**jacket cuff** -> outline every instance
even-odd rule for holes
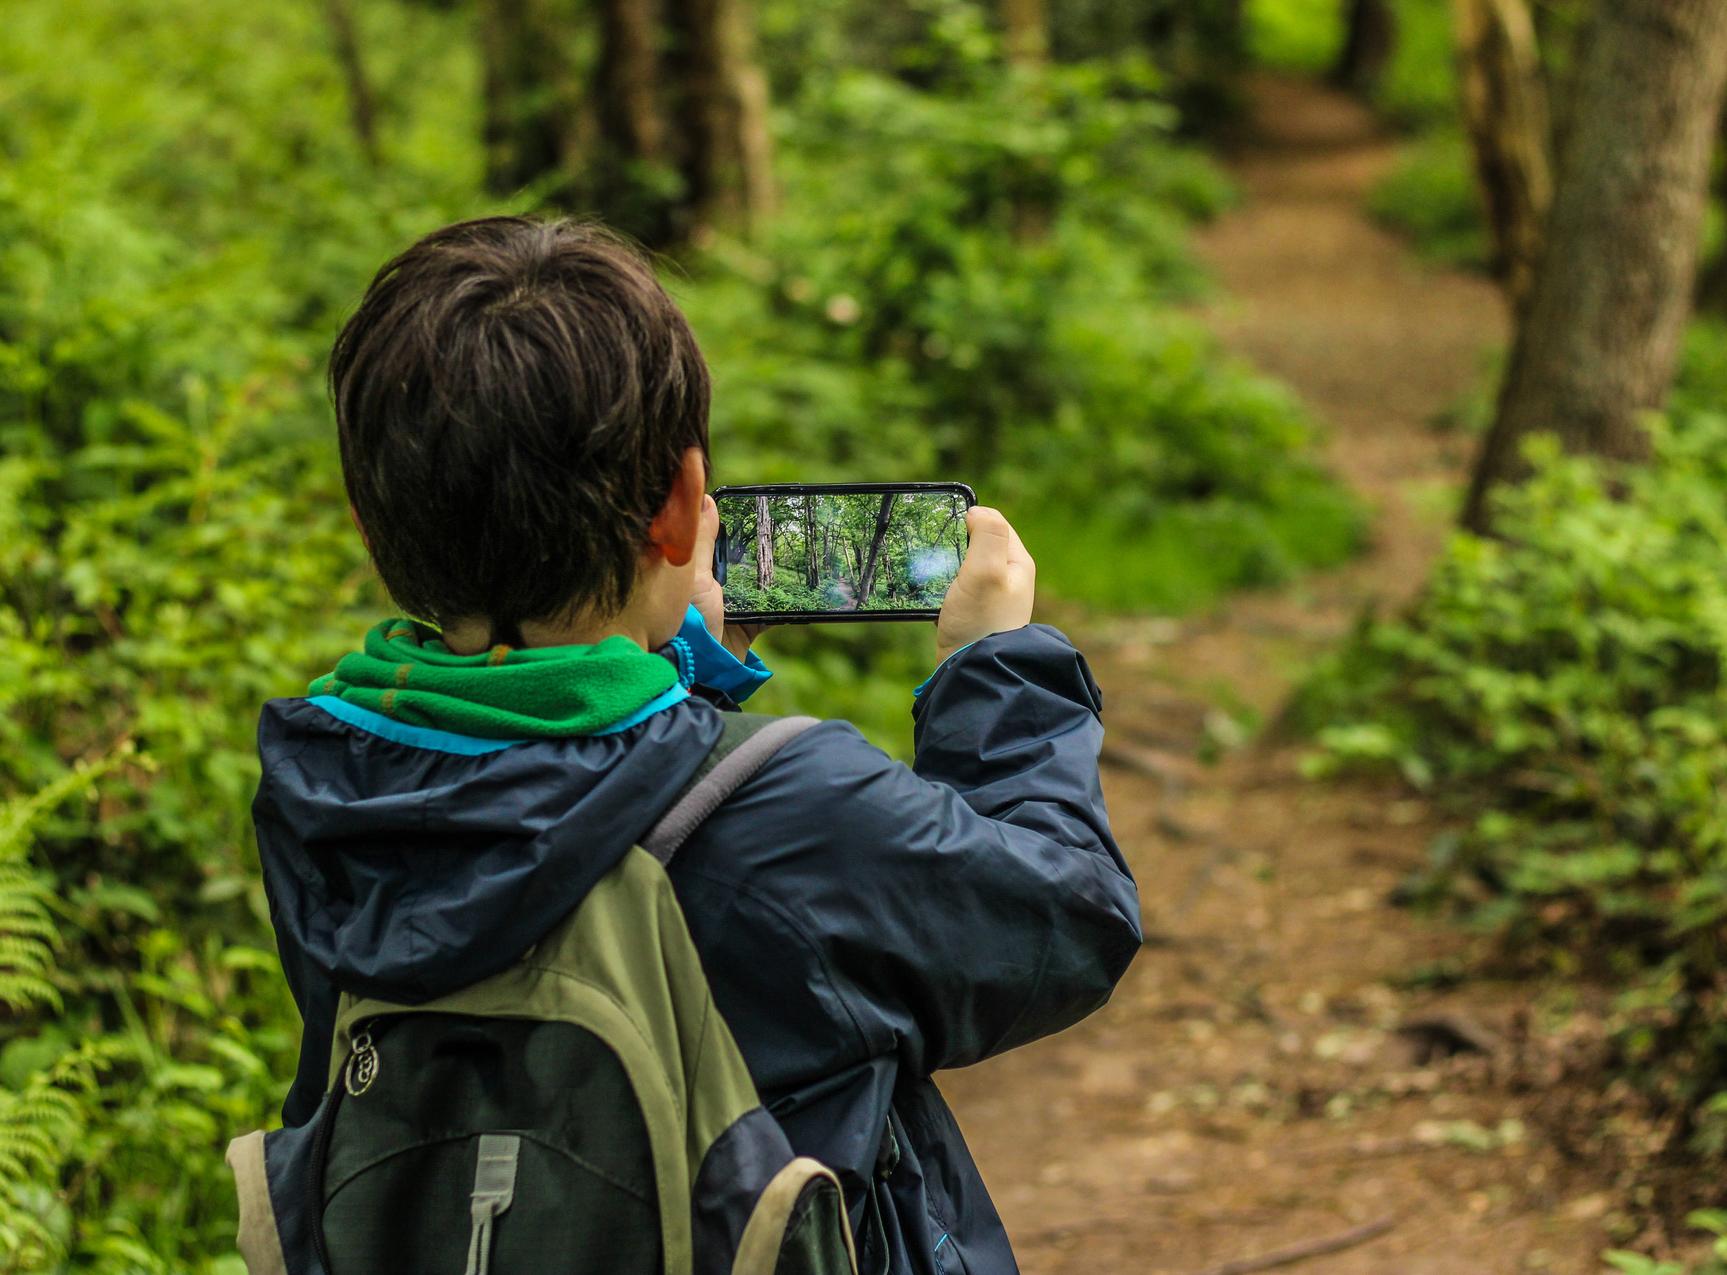
[[[952,652],[917,690],[911,712],[920,729],[932,712],[946,713],[950,707],[979,695],[997,697],[1013,688],[1042,688],[1087,709],[1101,718],[1102,696],[1083,658],[1062,632],[1046,624],[1032,623],[1017,629],[996,633]]]
[[[975,641],[957,648],[941,661],[926,679],[912,690],[914,700],[919,699],[953,659],[976,644]]]
[[[688,609],[678,637],[685,643],[693,661],[693,679],[695,684],[720,692],[735,703],[742,703],[773,674],[752,650],[741,662],[710,633],[698,609],[692,604]]]

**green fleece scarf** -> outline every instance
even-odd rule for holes
[[[406,619],[385,620],[366,634],[363,650],[343,656],[332,673],[311,682],[309,695],[329,695],[404,723],[488,739],[522,739],[593,734],[619,722],[680,684],[673,663],[618,635],[593,645],[518,649],[501,645],[474,656],[455,655],[435,634]]]

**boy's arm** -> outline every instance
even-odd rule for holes
[[[1055,629],[1036,624],[983,639],[951,656],[924,687],[915,706],[915,775],[958,799],[945,812],[937,856],[972,859],[961,886],[975,873],[970,915],[952,916],[951,944],[931,944],[925,955],[927,1004],[922,1015],[931,1069],[968,1063],[1062,1029],[1101,1006],[1142,943],[1137,887],[1110,831],[1097,764],[1102,739],[1101,694],[1080,653]],[[972,980],[969,988],[956,984],[955,974]]]
[[[951,658],[918,701],[916,770],[892,760],[845,723],[830,722],[793,741],[704,826],[673,868],[733,879],[747,908],[764,907],[812,958],[835,1013],[858,1031],[866,1055],[893,1054],[918,1074],[968,1063],[1062,1029],[1105,1001],[1140,945],[1137,889],[1109,833],[1095,763],[1101,736],[1095,687],[1078,652],[1052,628],[1028,627],[984,638]],[[713,938],[738,981],[761,991],[722,1005],[741,1041],[785,1036],[796,998],[767,994],[789,959],[737,919]],[[772,1085],[799,1083],[802,1063],[751,1058]]]

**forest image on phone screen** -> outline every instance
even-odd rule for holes
[[[845,492],[795,491],[767,494],[720,495],[721,532],[716,573],[722,582],[727,612],[734,614],[835,613],[937,610],[957,572],[967,544],[965,497],[953,490],[901,491]]]

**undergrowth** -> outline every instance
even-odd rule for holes
[[[1628,469],[1561,454],[1548,438],[1532,443],[1533,478],[1498,495],[1497,540],[1457,534],[1415,607],[1395,619],[1369,621],[1305,689],[1296,713],[1318,734],[1315,772],[1390,771],[1452,812],[1455,827],[1437,839],[1414,894],[1494,938],[1501,958],[1564,977],[1604,981],[1619,990],[1612,1042],[1612,1066],[1638,1092],[1664,1133],[1666,1153],[1691,1158],[1710,1176],[1727,1164],[1727,804],[1727,466],[1727,417],[1691,402],[1714,368],[1692,360],[1692,383],[1671,420],[1655,423],[1653,462]]]

